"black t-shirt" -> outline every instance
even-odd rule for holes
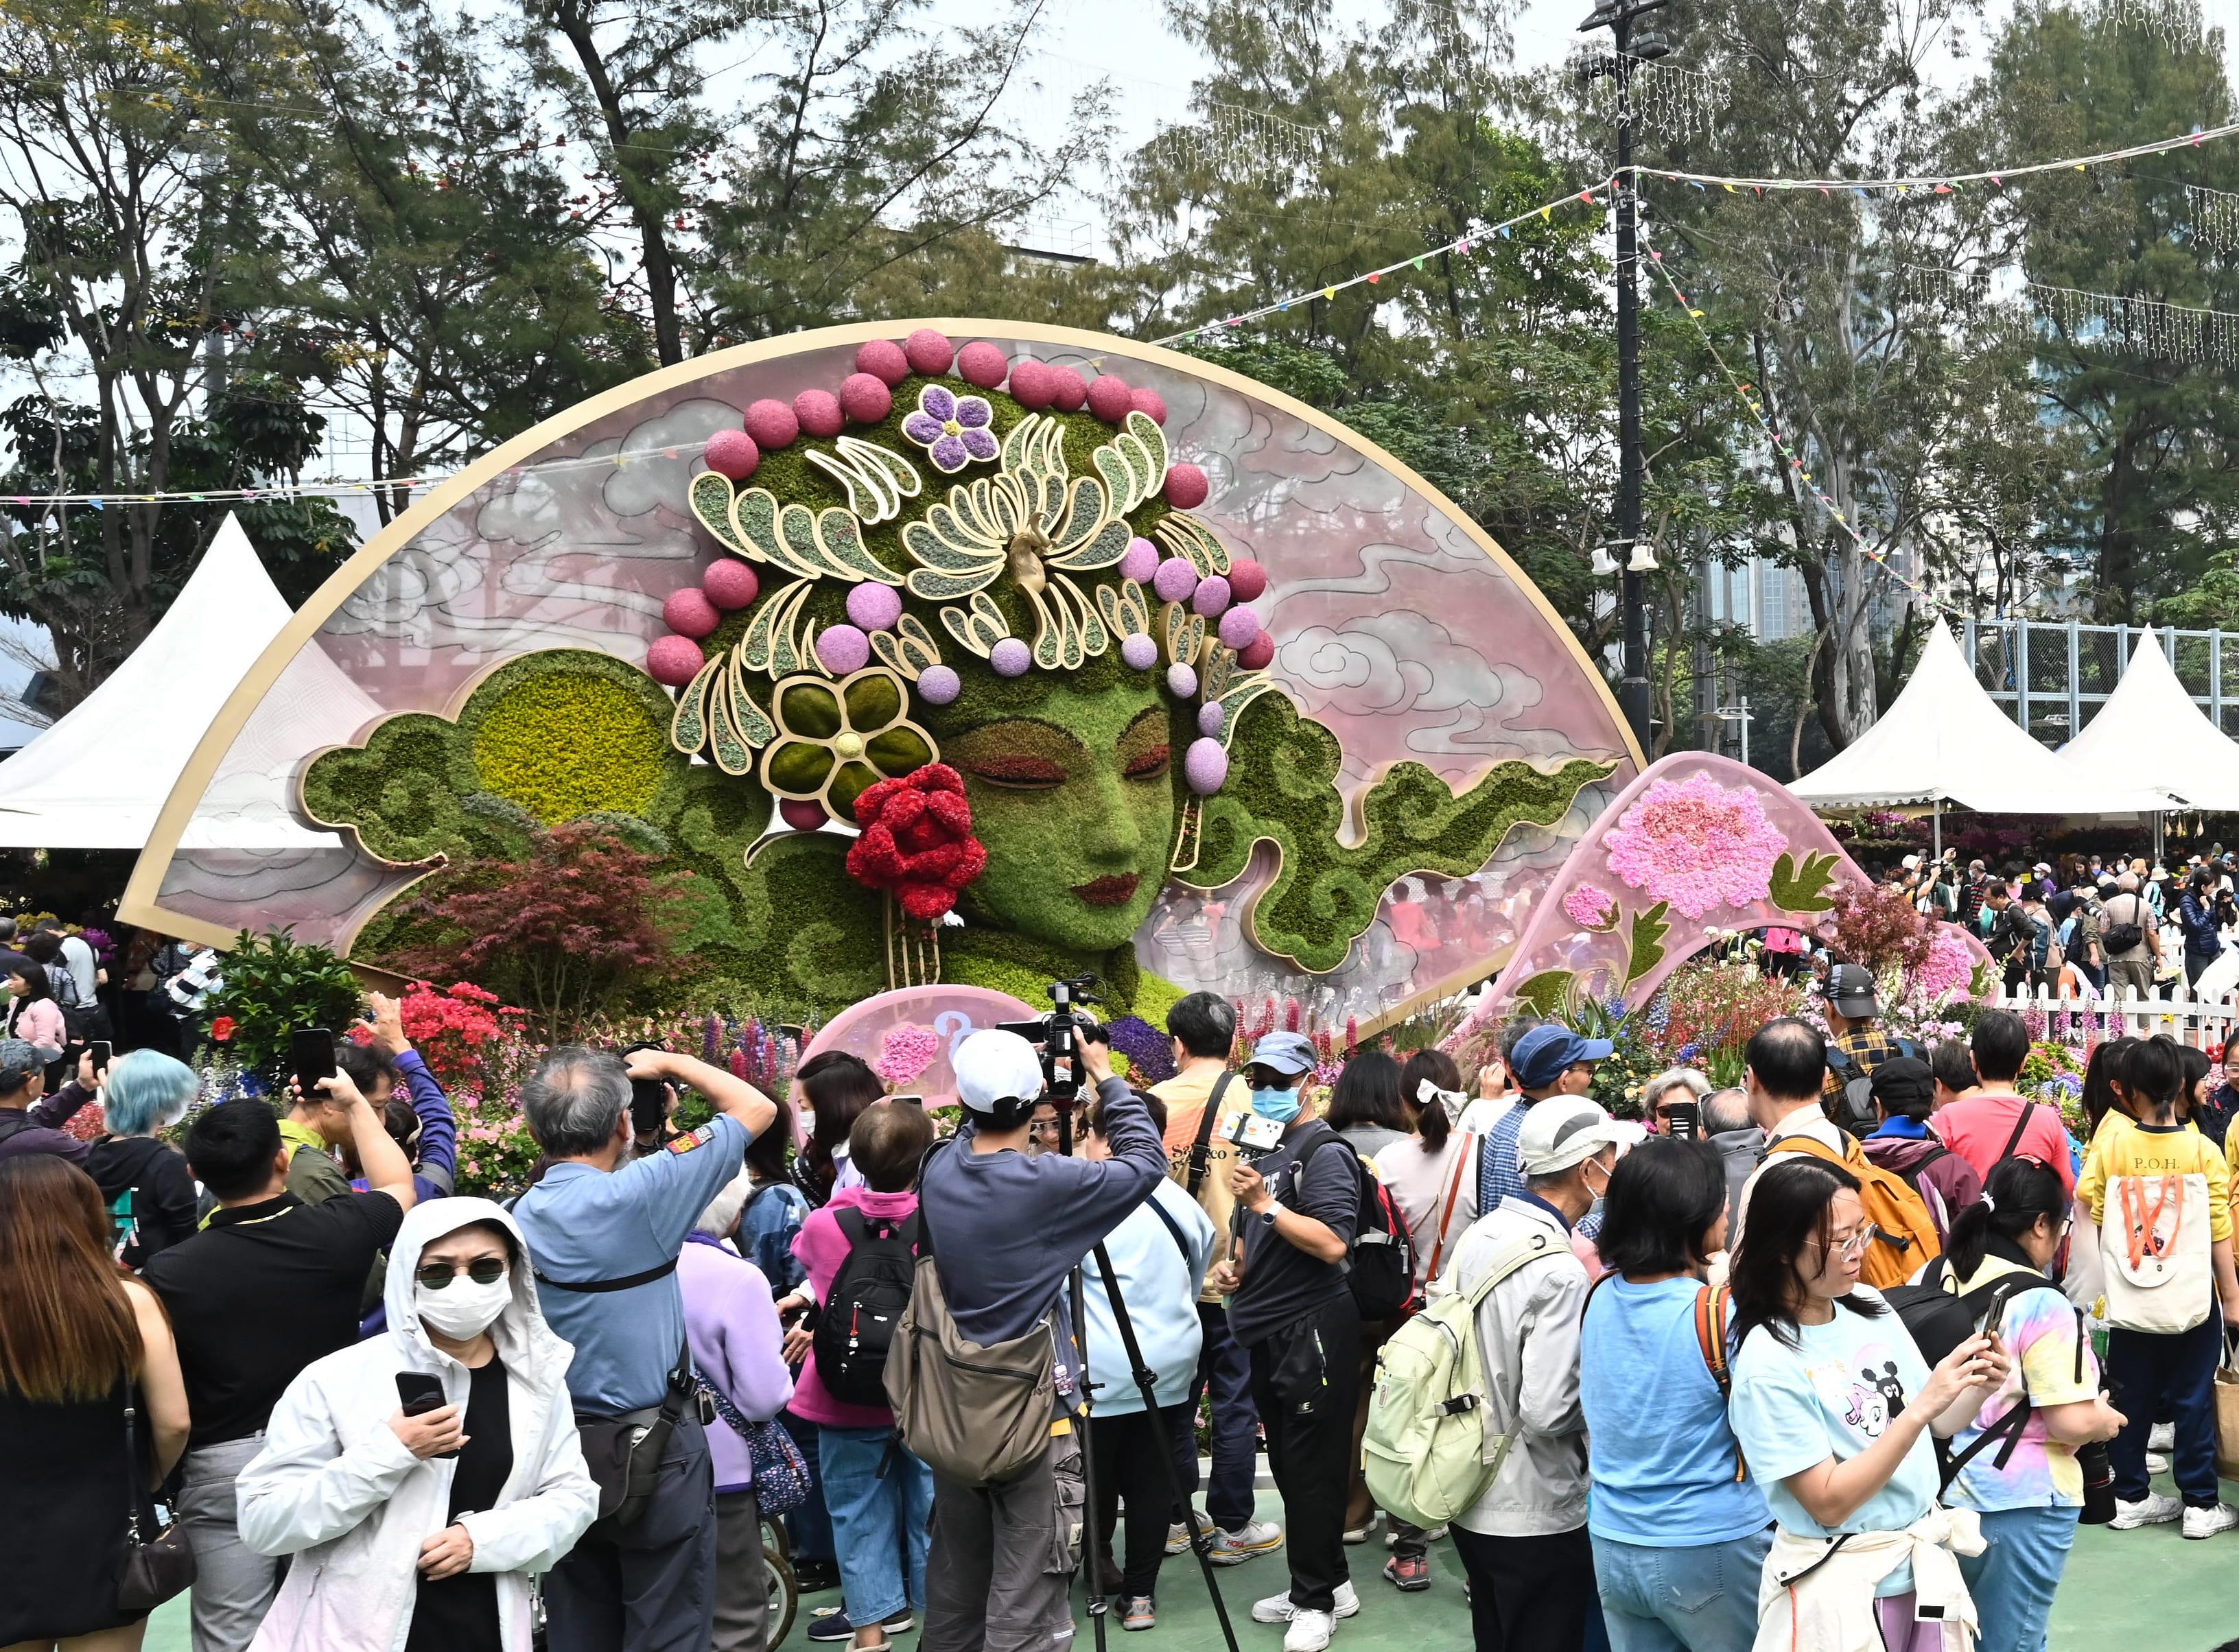
[[[447,1519],[455,1523],[461,1515],[494,1508],[513,1466],[506,1374],[502,1361],[494,1356],[487,1363],[470,1371],[469,1392],[462,1424],[468,1436],[456,1462]],[[405,1652],[502,1652],[495,1590],[496,1573],[468,1571],[434,1582],[421,1575]]]
[[[1345,1265],[1320,1261],[1282,1238],[1263,1217],[1238,1205],[1235,1218],[1244,1241],[1243,1280],[1228,1307],[1229,1332],[1240,1344],[1250,1346],[1295,1323],[1312,1310],[1350,1291]],[[1307,1125],[1316,1139],[1300,1144],[1295,1137],[1260,1159],[1257,1166],[1279,1203],[1326,1224],[1350,1245],[1356,1234],[1361,1185],[1359,1171],[1352,1149],[1319,1124]],[[1308,1150],[1296,1177],[1290,1169],[1302,1144]]]
[[[361,1293],[375,1256],[393,1241],[403,1219],[402,1207],[387,1193],[365,1191],[308,1206],[291,1195],[216,1211],[204,1230],[150,1259],[142,1277],[163,1301],[174,1330],[191,1414],[190,1450],[248,1436],[265,1428],[272,1408],[292,1379],[311,1362],[357,1340]]]

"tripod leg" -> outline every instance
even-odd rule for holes
[[[1200,1529],[1193,1500],[1184,1495],[1172,1450],[1159,1452],[1172,1500],[1181,1507],[1192,1550],[1196,1556],[1215,1611],[1227,1652],[1238,1652],[1238,1643],[1211,1558],[1213,1541],[1210,1527]],[[1143,1396],[1146,1410],[1155,1413],[1155,1375],[1148,1367],[1124,1303],[1118,1292],[1106,1247],[1100,1244],[1093,1250],[1133,1377]],[[1080,1272],[1075,1271],[1075,1285],[1080,1285]]]
[[[1082,1405],[1076,1423],[1082,1468],[1084,1502],[1082,1563],[1086,1579],[1087,1605],[1097,1652],[1106,1652],[1108,1602],[1102,1587],[1099,1511],[1090,1416],[1092,1390],[1089,1381],[1086,1328],[1085,1290],[1080,1267],[1073,1268],[1069,1282],[1075,1341],[1080,1361],[1080,1389]]]

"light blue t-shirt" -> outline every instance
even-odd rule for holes
[[[1764,1495],[1752,1480],[1736,1480],[1737,1447],[1728,1425],[1725,1403],[1703,1357],[1694,1323],[1698,1282],[1689,1277],[1638,1285],[1613,1275],[1597,1287],[1585,1311],[1581,1338],[1580,1393],[1590,1436],[1589,1529],[1594,1536],[1646,1547],[1678,1548],[1726,1543],[1762,1530],[1771,1520]]]
[[[1939,1477],[1934,1446],[1926,1431],[1915,1442],[1888,1483],[1839,1527],[1827,1528],[1812,1520],[1784,1482],[1830,1456],[1846,1462],[1869,1449],[1929,1379],[1930,1370],[1902,1323],[1873,1290],[1862,1284],[1854,1288],[1851,1301],[1884,1305],[1884,1311],[1870,1317],[1838,1305],[1829,1324],[1797,1327],[1797,1348],[1790,1348],[1763,1326],[1751,1331],[1735,1358],[1730,1421],[1779,1526],[1789,1533],[1818,1536],[1903,1529],[1924,1516],[1937,1498]],[[1910,1592],[1913,1586],[1909,1563],[1884,1579],[1877,1592],[1884,1596]]]
[[[675,1261],[694,1224],[719,1191],[738,1175],[751,1138],[736,1118],[721,1113],[696,1130],[608,1174],[581,1163],[556,1164],[518,1200],[512,1211],[528,1246],[544,1317],[555,1332],[575,1348],[567,1383],[578,1411],[610,1417],[660,1403],[685,1336],[683,1309],[675,1271],[620,1290],[587,1292],[558,1288],[548,1282],[593,1283],[628,1277]]]

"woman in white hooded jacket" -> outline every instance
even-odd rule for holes
[[[596,1516],[597,1489],[586,1468],[564,1377],[574,1350],[544,1324],[522,1236],[509,1214],[488,1200],[458,1197],[422,1204],[407,1215],[389,1256],[384,1334],[315,1361],[291,1383],[271,1416],[263,1449],[238,1477],[242,1538],[260,1554],[296,1557],[251,1652],[400,1652],[439,1645],[448,1652],[529,1652],[529,1579],[566,1555]],[[448,1403],[418,1416],[402,1415],[397,1377],[407,1371],[436,1377]]]

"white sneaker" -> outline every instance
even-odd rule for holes
[[[2149,1430],[2148,1443],[2149,1450],[2166,1453],[2174,1450],[2174,1423],[2163,1423],[2153,1426]]]
[[[2116,1515],[2109,1523],[2112,1529],[2128,1529],[2177,1521],[2184,1510],[2180,1498],[2149,1492],[2146,1497],[2135,1502],[2117,1499]]]
[[[2168,1473],[2169,1466],[2169,1456],[2165,1453],[2149,1451],[2144,1458],[2149,1475],[2156,1475]]]
[[[2209,1507],[2187,1506],[2183,1513],[2183,1536],[2188,1539],[2199,1540],[2208,1538],[2239,1525],[2239,1509],[2219,1503]]]
[[[1361,1608],[1354,1584],[1349,1580],[1335,1587],[1332,1614],[1299,1613],[1286,1592],[1265,1598],[1254,1603],[1251,1612],[1254,1621],[1265,1623],[1291,1622],[1299,1616],[1345,1618],[1357,1615]]]
[[[1279,1548],[1284,1541],[1282,1529],[1273,1522],[1253,1520],[1236,1530],[1220,1530],[1214,1533],[1214,1545],[1210,1559],[1214,1565],[1233,1566]],[[1287,1622],[1287,1613],[1283,1618],[1260,1620],[1266,1622]]]
[[[1186,1523],[1171,1523],[1164,1552],[1168,1556],[1179,1556],[1187,1551],[1190,1543],[1189,1527]],[[1199,1514],[1197,1517],[1198,1529],[1201,1531],[1210,1531],[1212,1523],[1204,1515]],[[1219,1540],[1215,1533],[1216,1545]]]
[[[1299,1611],[1292,1617],[1284,1640],[1284,1652],[1324,1652],[1332,1643],[1335,1624],[1333,1615],[1316,1610]]]

